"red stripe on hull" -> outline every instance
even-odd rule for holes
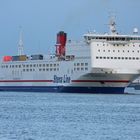
[[[94,82],[93,83],[99,82],[102,83],[102,82],[106,83],[104,82],[109,83],[127,83],[131,82],[128,80],[73,80],[71,82],[75,83],[73,82],[78,83],[83,83],[86,82],[84,83],[92,82],[90,83]],[[0,82],[53,82],[53,80],[0,80]]]
[[[111,82],[109,83],[129,83],[131,81],[127,80],[72,80],[72,82],[78,83],[82,82],[80,83],[84,83],[85,81],[85,83],[90,82],[94,82],[92,83],[97,82],[102,82],[100,83],[104,82],[105,83],[106,82],[107,83]]]

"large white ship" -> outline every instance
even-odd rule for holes
[[[45,92],[54,92],[95,93],[124,93],[124,89],[129,85],[129,83],[139,76],[140,72],[140,37],[138,34],[138,30],[135,28],[132,35],[122,35],[117,32],[115,26],[115,22],[112,17],[109,24],[110,32],[102,34],[94,33],[88,33],[84,35],[83,41],[72,41],[67,39],[67,35],[62,31],[57,34],[56,49],[55,54],[51,55],[33,54],[35,55],[23,55],[23,45],[22,40],[20,37],[19,46],[19,54],[16,56],[4,56],[2,61],[0,65],[0,91],[22,91]]]

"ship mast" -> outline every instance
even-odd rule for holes
[[[116,25],[115,18],[113,17],[110,18],[109,26],[110,30],[110,34],[114,34],[113,35],[117,34],[116,27]]]
[[[22,30],[20,28],[20,33],[18,47],[18,55],[24,55],[24,50],[23,39]]]

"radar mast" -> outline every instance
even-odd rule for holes
[[[20,26],[20,33],[18,47],[18,55],[24,55],[24,51],[23,38],[22,28]]]
[[[110,33],[113,34],[117,34],[116,27],[115,17],[113,16],[111,17],[110,18],[109,26],[110,30]]]

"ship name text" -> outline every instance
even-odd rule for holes
[[[61,77],[60,77],[56,75],[54,75],[54,83],[70,83],[71,79],[69,76],[65,75]]]

